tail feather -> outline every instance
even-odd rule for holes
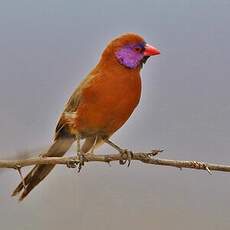
[[[56,165],[36,165],[28,174],[24,179],[25,186],[24,188],[23,182],[20,183],[13,192],[11,196],[14,196],[22,192],[19,198],[19,201],[21,201],[29,194],[31,190],[43,180],[50,172],[54,167]],[[75,140],[74,138],[67,138],[63,139],[60,139],[56,140],[46,153],[41,156],[45,157],[60,157],[64,155],[68,150],[71,146]]]

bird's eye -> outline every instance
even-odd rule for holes
[[[142,51],[141,47],[135,47],[134,49],[135,51],[140,53]]]

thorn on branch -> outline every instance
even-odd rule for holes
[[[149,152],[147,155],[149,157],[153,157],[159,154],[160,153],[161,153],[165,150],[155,149],[157,150],[152,150],[150,154]]]
[[[198,169],[205,169],[211,176],[212,174],[212,173],[208,167],[206,163],[194,161],[192,161],[192,167]]]
[[[205,168],[208,172],[211,176],[212,174],[212,173],[206,164],[205,163]]]

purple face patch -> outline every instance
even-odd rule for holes
[[[140,47],[137,45],[128,45],[119,49],[115,54],[117,59],[118,59],[119,63],[125,66],[125,67],[133,69],[139,66],[140,65],[142,60],[144,56],[143,52],[139,52],[135,50],[136,47]]]

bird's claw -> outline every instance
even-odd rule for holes
[[[71,159],[67,162],[66,166],[69,168],[76,168],[79,163],[79,162],[73,159]]]
[[[86,159],[84,155],[83,154],[79,154],[78,157],[79,157],[78,170],[77,172],[79,173],[81,171],[82,167],[83,165],[84,167],[84,163]]]
[[[84,163],[86,160],[85,156],[83,154],[79,154],[78,156],[78,160],[71,159],[66,163],[68,164],[66,164],[68,168],[76,168],[76,167],[78,168],[77,172],[79,173],[84,165]]]
[[[127,163],[128,161],[127,167],[129,167],[131,162],[132,157],[133,159],[133,155],[132,151],[130,151],[126,149],[125,149],[121,151],[120,152],[122,159],[120,160],[119,161],[120,164],[123,165]]]

